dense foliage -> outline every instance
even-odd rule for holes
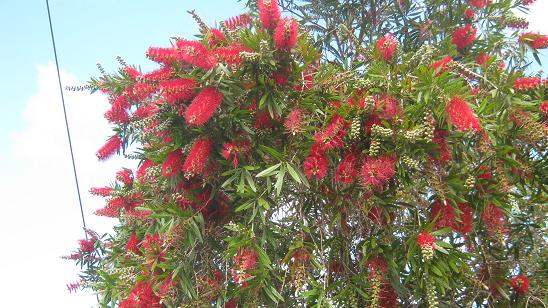
[[[193,13],[201,31],[196,40],[174,38],[169,47],[150,47],[146,55],[160,67],[149,73],[124,64],[119,72],[92,79],[89,87],[107,94],[112,105],[105,115],[114,127],[114,133],[96,155],[103,160],[118,152],[140,161],[138,170],[121,169],[111,186],[91,189],[92,193],[106,198],[106,205],[96,213],[119,221],[112,234],[100,236],[92,232],[71,257],[83,266],[81,281],[70,288],[87,287],[99,293],[101,305],[127,307],[265,307],[324,306],[347,307],[543,305],[547,300],[546,221],[546,139],[548,110],[546,78],[526,75],[527,55],[548,47],[548,37],[526,31],[527,22],[512,15],[512,9],[525,9],[531,0],[409,1],[287,1],[261,0],[249,4],[252,12],[223,21],[218,29],[208,26]],[[286,9],[301,20],[282,17]]]

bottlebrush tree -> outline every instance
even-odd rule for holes
[[[111,186],[90,190],[107,201],[95,214],[118,220],[112,234],[100,236],[91,231],[71,258],[82,266],[81,281],[69,288],[88,288],[98,293],[101,305],[127,307],[296,307],[498,306],[543,305],[547,298],[546,227],[546,141],[548,109],[546,78],[526,73],[528,55],[548,46],[546,35],[526,31],[527,21],[511,15],[512,9],[525,8],[531,1],[383,1],[360,4],[349,1],[313,1],[314,5],[260,0],[250,4],[251,12],[223,21],[218,29],[209,26],[195,15],[200,31],[196,40],[175,38],[165,47],[150,47],[146,54],[159,68],[147,73],[124,63],[119,71],[91,80],[89,87],[107,94],[112,107],[104,114],[115,129],[97,155],[102,161],[117,153],[141,161],[137,170],[121,169]]]

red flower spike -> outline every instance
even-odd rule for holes
[[[304,114],[302,110],[298,108],[295,108],[288,114],[284,122],[284,126],[287,132],[293,135],[297,133],[301,132],[303,125],[305,124],[304,119]]]
[[[461,213],[459,218],[460,222],[455,223],[455,227],[454,229],[464,235],[468,234],[472,231],[473,227],[473,213],[472,209],[469,205],[468,203],[459,203],[458,206]]]
[[[137,181],[142,182],[146,175],[146,171],[151,167],[156,165],[155,163],[149,160],[145,160],[137,170],[136,175],[136,177]]]
[[[288,50],[292,48],[296,45],[297,41],[298,31],[298,24],[294,19],[290,18],[284,18],[279,21],[275,30],[273,38],[276,48],[282,50]]]
[[[384,59],[385,61],[389,61],[393,58],[395,51],[396,46],[396,42],[392,34],[388,34],[378,40],[377,43],[377,48]]]
[[[120,308],[160,308],[164,306],[160,302],[162,299],[155,294],[150,281],[139,281],[132,289],[130,293],[127,298],[120,302],[119,307]]]
[[[521,90],[525,90],[534,89],[539,87],[544,84],[540,77],[524,77],[522,78],[517,78],[514,83],[513,86],[514,90],[520,91]]]
[[[487,233],[491,236],[500,236],[506,234],[508,230],[505,226],[506,224],[506,216],[502,210],[493,204],[491,203],[485,208],[483,213],[481,219],[485,226]]]
[[[173,73],[173,68],[170,66],[166,65],[161,68],[147,73],[143,75],[142,75],[140,80],[148,82],[158,82],[168,80],[173,77],[174,71]]]
[[[183,174],[188,177],[196,175],[203,175],[204,168],[206,167],[210,156],[212,145],[210,140],[206,138],[201,138],[196,140],[192,146],[186,159],[182,167]]]
[[[475,14],[473,10],[468,8],[469,9],[466,9],[463,16],[464,20],[470,22],[474,21],[475,17]]]
[[[387,155],[381,155],[383,156],[373,157],[369,156],[364,159],[360,173],[361,179],[361,184],[366,188],[371,188],[382,189],[384,185],[389,182],[391,178],[395,175],[395,164],[396,160],[395,156]]]
[[[479,9],[481,9],[485,7],[490,4],[491,4],[491,0],[468,0],[468,3],[473,6]]]
[[[316,151],[315,153],[311,153],[311,155],[306,158],[304,164],[304,169],[305,175],[309,178],[315,177],[319,179],[324,178],[327,174],[327,170],[329,162],[324,152],[322,151]]]
[[[131,252],[138,255],[140,254],[139,248],[138,247],[139,241],[137,237],[135,232],[133,232],[131,236],[128,239],[127,243],[125,247],[126,249],[126,253]]]
[[[439,201],[434,203],[431,207],[431,213],[432,219],[435,219],[434,229],[441,229],[447,227],[453,228],[455,225],[455,211],[453,207],[449,203],[445,201]]]
[[[358,166],[357,168],[358,159],[357,155],[353,152],[348,152],[337,167],[335,171],[335,181],[339,183],[349,184],[354,182],[358,174]]]
[[[522,4],[526,6],[532,5],[532,4],[536,2],[536,0],[522,0]]]
[[[439,75],[448,69],[450,64],[453,60],[451,56],[447,56],[439,60],[433,64],[434,70],[439,70],[437,74],[438,75]]]
[[[434,248],[435,244],[435,239],[433,235],[429,233],[422,231],[417,237],[417,242],[419,246],[419,247],[428,249],[430,248]]]
[[[476,58],[476,63],[482,66],[486,66],[489,62],[491,57],[484,52],[481,52]]]
[[[259,17],[262,25],[264,29],[270,30],[274,30],[280,18],[280,10],[277,3],[277,0],[258,0],[257,5],[259,13]]]
[[[216,64],[215,58],[212,56],[203,43],[197,41],[179,40],[175,43],[178,51],[177,56],[177,60],[181,61],[199,68],[206,70],[212,69]]]
[[[205,124],[213,115],[220,105],[223,99],[223,95],[220,91],[213,87],[209,87],[204,89],[194,98],[192,102],[188,107],[185,113],[185,120],[189,126],[201,126]]]
[[[114,135],[108,140],[104,146],[97,151],[96,156],[97,156],[99,160],[105,160],[109,158],[121,149],[122,145],[122,140],[116,135]]]
[[[240,53],[243,52],[252,52],[252,50],[248,48],[241,44],[234,43],[226,47],[221,47],[216,49],[213,53],[217,61],[224,63],[231,66],[239,66],[243,62],[243,58],[241,58]]]
[[[446,139],[448,134],[447,130],[437,129],[436,130],[435,128],[433,141],[437,146],[438,147],[437,152],[438,155],[436,157],[440,163],[444,164],[447,163],[452,160],[452,154],[450,148],[447,143]]]
[[[124,74],[132,80],[136,82],[139,77],[140,79],[141,74],[138,70],[132,67],[127,66],[123,68],[123,70]]]
[[[92,253],[95,249],[95,244],[96,240],[94,239],[82,239],[78,241],[79,243],[79,249],[83,252],[88,253]]]
[[[230,31],[234,31],[247,26],[250,25],[252,20],[250,16],[246,14],[242,14],[228,19],[222,22],[222,23],[226,29]]]
[[[368,275],[369,279],[380,278],[382,278],[387,274],[388,270],[388,265],[385,259],[381,256],[374,256],[376,257],[372,257],[367,261]]]
[[[121,182],[126,186],[131,186],[133,183],[133,172],[129,169],[124,168],[123,170],[117,172],[116,175],[116,179]]]
[[[162,166],[162,174],[166,177],[171,177],[177,175],[182,165],[182,154],[181,149],[177,149],[169,154],[168,155]]]
[[[461,131],[466,131],[471,129],[476,132],[480,132],[482,129],[479,121],[475,114],[466,101],[463,100],[458,97],[453,97],[449,103],[446,107],[446,112],[448,116],[451,123]]]
[[[173,48],[163,48],[151,47],[146,51],[146,56],[153,61],[157,62],[158,63],[169,65],[170,64],[177,59],[178,55],[177,49]]]
[[[110,195],[113,190],[112,188],[108,187],[105,187],[101,188],[92,188],[90,189],[90,193],[93,195],[104,197],[106,197],[110,196]]]
[[[540,103],[539,108],[540,113],[541,113],[546,116],[547,114],[548,116],[548,101],[543,101],[545,102]]]
[[[246,287],[247,281],[251,276],[249,273],[255,269],[257,264],[257,254],[254,250],[248,249],[239,249],[235,257],[234,264],[234,268],[232,269],[232,273],[235,283],[239,284],[243,287]]]
[[[136,84],[129,88],[124,92],[132,101],[140,101],[145,99],[151,96],[158,90],[156,86],[148,84],[142,83],[136,83]]]
[[[322,130],[318,132],[313,136],[317,144],[323,147],[324,150],[329,150],[337,148],[340,148],[344,146],[343,139],[346,134],[347,129],[348,125],[347,121],[342,117],[335,113],[331,119],[329,124]]]
[[[375,108],[379,111],[378,115],[381,119],[385,119],[390,120],[394,118],[400,112],[397,99],[395,97],[388,95],[383,95],[379,97],[375,97]]]
[[[535,49],[543,49],[548,48],[548,36],[542,34],[530,32],[525,32],[527,33],[522,33],[519,38],[520,43],[528,44],[528,45]]]
[[[453,33],[452,38],[452,43],[456,46],[458,50],[462,50],[471,45],[474,41],[476,37],[476,33],[477,29],[473,27],[469,24],[468,24],[463,27],[459,28]]]
[[[220,44],[226,40],[226,39],[222,31],[218,29],[214,28],[212,28],[210,29],[210,33],[211,37],[209,39],[209,45],[211,46],[215,46]]]
[[[529,282],[528,278],[524,275],[518,275],[514,277],[513,277],[511,281],[511,284],[515,292],[519,295],[524,295],[528,292],[529,286]]]

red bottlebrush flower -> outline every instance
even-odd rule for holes
[[[266,110],[262,111],[259,111],[255,112],[254,119],[254,125],[253,123],[254,128],[259,129],[270,129],[273,125],[272,119],[269,112]]]
[[[530,32],[525,32],[527,33],[522,33],[519,38],[519,41],[524,44],[528,44],[530,46],[535,49],[543,49],[548,48],[548,36],[542,34]]]
[[[388,265],[385,259],[381,256],[374,256],[376,257],[372,257],[367,261],[368,275],[369,279],[377,279],[384,280],[386,273],[387,275],[388,269]]]
[[[468,203],[459,203],[458,206],[461,213],[460,214],[460,218],[459,216],[460,223],[456,223],[454,229],[464,235],[468,234],[472,231],[473,227],[473,212],[471,208]]]
[[[384,59],[385,61],[389,61],[393,58],[395,51],[396,46],[396,42],[392,34],[387,34],[379,39],[378,39],[376,47]]]
[[[159,284],[158,293],[158,295],[162,298],[169,298],[173,295],[173,291],[176,285],[174,281],[169,277]]]
[[[284,126],[287,132],[293,135],[294,135],[302,131],[303,127],[305,123],[304,118],[304,114],[302,110],[298,108],[294,108],[287,116],[284,122]]]
[[[238,66],[243,62],[243,58],[240,55],[241,52],[252,52],[252,50],[248,48],[241,44],[234,43],[226,47],[222,47],[215,49],[213,53],[218,62],[222,62],[228,65],[234,66]]]
[[[493,204],[491,202],[484,210],[481,219],[485,226],[487,233],[491,236],[499,236],[503,235],[507,233],[507,228],[505,227],[506,223],[506,216],[502,210]]]
[[[179,40],[176,43],[177,50],[179,51],[177,55],[177,59],[183,62],[205,70],[211,69],[216,65],[215,58],[212,56],[203,43],[197,41]]]
[[[212,144],[210,140],[206,138],[198,138],[194,143],[191,148],[187,157],[182,167],[182,171],[184,172],[185,176],[190,177],[196,175],[203,175],[204,168],[207,166],[211,152]]]
[[[132,101],[140,101],[145,99],[149,97],[153,94],[158,90],[156,86],[148,84],[142,83],[136,83],[136,84],[129,88],[124,92]]]
[[[177,149],[169,154],[168,155],[162,166],[162,174],[166,177],[171,177],[177,175],[180,170],[181,170],[182,164],[182,154],[181,149]]]
[[[105,187],[101,188],[92,188],[90,189],[90,193],[93,195],[104,197],[106,197],[110,196],[110,195],[113,190],[112,188],[108,187]]]
[[[540,77],[524,77],[522,78],[517,78],[514,83],[513,86],[514,90],[525,90],[532,89],[540,87],[543,83]]]
[[[479,9],[481,9],[485,7],[490,4],[491,4],[491,0],[468,0],[468,3],[473,6]]]
[[[242,154],[248,154],[251,149],[251,143],[247,140],[240,141],[235,141],[228,143],[224,143],[222,153],[223,158],[227,159],[232,161],[233,167],[237,169],[239,156]]]
[[[141,244],[145,255],[152,265],[153,262],[159,263],[165,261],[165,253],[162,248],[164,243],[159,234],[155,234],[153,235],[146,235]]]
[[[129,117],[128,112],[125,110],[131,106],[131,105],[125,96],[121,95],[123,96],[118,96],[112,100],[111,107],[103,116],[111,123],[122,124],[127,124],[129,121]]]
[[[363,124],[365,134],[369,135],[371,132],[373,125],[381,125],[382,122],[378,114],[374,113],[368,116],[368,117]]]
[[[241,285],[245,288],[247,280],[251,277],[249,272],[255,270],[257,263],[257,255],[255,251],[250,249],[239,249],[235,257],[234,263],[234,267],[232,270],[232,274],[234,278],[234,282]]]
[[[215,28],[211,28],[210,31],[210,35],[211,35],[208,42],[210,46],[214,46],[218,45],[226,40],[226,39],[222,31],[218,29]]]
[[[385,225],[392,222],[394,218],[394,213],[390,212],[388,216],[384,214],[383,210],[379,207],[377,206],[373,206],[369,211],[367,215],[369,219],[370,219],[375,223],[378,225]]]
[[[160,88],[165,94],[176,95],[177,100],[187,100],[191,98],[194,94],[194,89],[197,84],[195,80],[191,79],[180,78],[174,80],[164,81],[160,83]]]
[[[288,50],[292,48],[296,45],[297,41],[298,31],[298,26],[297,21],[291,18],[282,18],[278,23],[275,30],[273,38],[276,48],[282,50]]]
[[[417,237],[417,242],[420,248],[434,248],[435,244],[435,237],[431,234],[424,231],[423,230]]]
[[[465,20],[470,22],[474,21],[475,17],[475,14],[473,10],[468,8],[468,9],[465,10],[463,17]]]
[[[511,284],[513,288],[518,295],[524,295],[528,292],[529,286],[529,282],[528,278],[524,275],[518,275],[514,277],[513,277],[511,281]]]
[[[398,100],[394,97],[389,95],[384,95],[375,98],[375,108],[379,111],[378,115],[381,119],[385,119],[389,120],[394,118],[399,112]]]
[[[235,16],[228,19],[222,22],[222,24],[226,29],[230,31],[234,31],[247,26],[250,25],[252,20],[250,16],[246,14],[240,14],[242,15]]]
[[[435,129],[434,134],[433,142],[437,145],[438,149],[437,150],[438,156],[436,156],[438,160],[442,163],[446,163],[452,160],[452,154],[447,142],[446,137],[447,139],[448,132],[447,130],[437,129]]]
[[[358,169],[357,165],[358,159],[357,155],[353,152],[348,152],[337,167],[335,171],[335,181],[339,183],[343,183],[348,184],[353,183],[358,173]]]
[[[137,80],[141,75],[141,73],[136,69],[132,67],[127,66],[123,68],[123,71],[126,76],[134,81],[138,81]]]
[[[280,10],[277,3],[277,0],[258,0],[257,5],[259,13],[259,17],[262,25],[264,29],[270,30],[274,30],[280,18]]]
[[[437,75],[439,75],[448,69],[450,64],[453,60],[451,56],[447,56],[437,61],[433,64],[434,70],[438,70],[439,68]]]
[[[446,107],[446,112],[448,116],[451,123],[461,131],[466,131],[470,129],[475,131],[480,132],[482,128],[478,119],[466,101],[463,100],[458,97],[453,97],[450,101]]]
[[[78,241],[79,243],[79,249],[83,252],[88,253],[92,253],[95,249],[95,244],[96,240],[94,239],[82,239]]]
[[[188,107],[185,113],[185,120],[189,126],[201,126],[205,124],[213,115],[220,105],[223,99],[223,95],[220,91],[213,87],[207,87],[200,92],[193,100],[191,104]]]
[[[373,157],[369,156],[364,159],[361,170],[361,181],[362,185],[366,188],[372,187],[378,189],[382,189],[383,185],[387,183],[395,174],[395,164],[396,160],[395,156],[387,155],[381,155],[383,156]]]
[[[329,162],[324,152],[320,150],[313,152],[311,150],[311,154],[306,158],[304,164],[304,169],[305,175],[309,178],[316,177],[320,179],[324,178],[327,174],[327,170]]]
[[[121,150],[122,144],[122,140],[116,135],[114,135],[108,140],[104,146],[97,151],[96,156],[97,156],[99,160],[106,160],[116,153]]]
[[[314,84],[313,79],[313,75],[311,74],[304,74],[303,78],[302,79],[298,81],[297,85],[293,86],[296,91],[303,91],[308,90],[312,88]]]
[[[323,147],[324,150],[330,150],[336,148],[340,148],[344,146],[343,139],[346,134],[348,124],[346,120],[338,114],[334,114],[331,119],[329,124],[322,130],[316,133],[314,137],[317,144]]]
[[[98,216],[102,216],[107,217],[114,218],[118,216],[118,209],[112,208],[107,206],[107,207],[102,208],[95,211],[94,214]]]
[[[148,82],[158,82],[168,80],[173,77],[174,72],[172,67],[168,65],[162,67],[161,68],[147,73],[142,75],[140,80]]]
[[[453,207],[445,201],[442,202],[438,201],[431,206],[431,213],[432,219],[435,219],[434,229],[439,229],[447,227],[453,228],[455,225],[455,211]]]
[[[161,298],[157,296],[154,292],[150,281],[139,281],[132,289],[130,293],[127,298],[120,302],[119,307],[122,308],[160,308],[164,306],[161,303]]]
[[[170,64],[177,59],[178,53],[176,49],[174,48],[163,48],[151,47],[146,51],[146,56],[153,61],[157,62],[158,63],[169,65]]]
[[[280,87],[287,85],[288,79],[288,74],[285,72],[275,72],[274,74],[273,72],[272,78],[276,84],[277,85]]]
[[[137,119],[142,119],[147,118],[155,114],[158,110],[157,106],[153,105],[147,105],[149,104],[138,107],[132,115],[132,118]]]
[[[116,175],[116,179],[121,182],[127,186],[131,186],[133,183],[133,172],[129,169],[124,168],[123,170],[117,172]]]
[[[140,166],[137,170],[136,175],[136,179],[140,182],[142,182],[143,179],[145,179],[146,173],[148,169],[149,168],[156,165],[155,163],[149,160],[145,160]]]
[[[514,29],[527,29],[529,26],[529,22],[524,18],[519,18],[515,17],[517,18],[513,18],[507,21],[507,26]]]
[[[380,308],[389,308],[398,307],[398,297],[397,293],[390,283],[389,282],[385,282],[381,284],[381,286],[379,298],[379,303],[378,303]]]
[[[522,0],[522,4],[526,6],[532,5],[532,4],[536,2],[536,0]]]
[[[482,66],[486,66],[489,62],[491,57],[484,52],[481,52],[476,58],[476,63]]]
[[[548,115],[548,101],[543,101],[545,102],[540,103],[539,108],[540,113],[542,113],[544,115]]]
[[[463,27],[459,28],[453,33],[452,38],[452,43],[456,46],[458,50],[462,50],[464,49],[473,43],[476,37],[476,33],[477,29],[469,24],[468,24]]]
[[[138,255],[140,254],[139,248],[138,247],[139,241],[137,237],[135,232],[133,232],[129,238],[125,247],[126,251],[126,253],[131,252]]]

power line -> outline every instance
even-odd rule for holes
[[[54,54],[56,67],[59,86],[65,122],[66,129],[70,151],[75,182],[78,198],[81,215],[82,222],[84,230],[86,230],[86,225],[83,208],[82,204],[80,191],[78,178],[76,169],[74,156],[70,132],[67,115],[65,104],[64,96],[60,74],[59,66],[54,35],[51,16],[50,11],[49,2],[50,1],[46,0],[47,11],[48,15],[50,31]],[[86,240],[88,237],[87,232],[84,232]]]

